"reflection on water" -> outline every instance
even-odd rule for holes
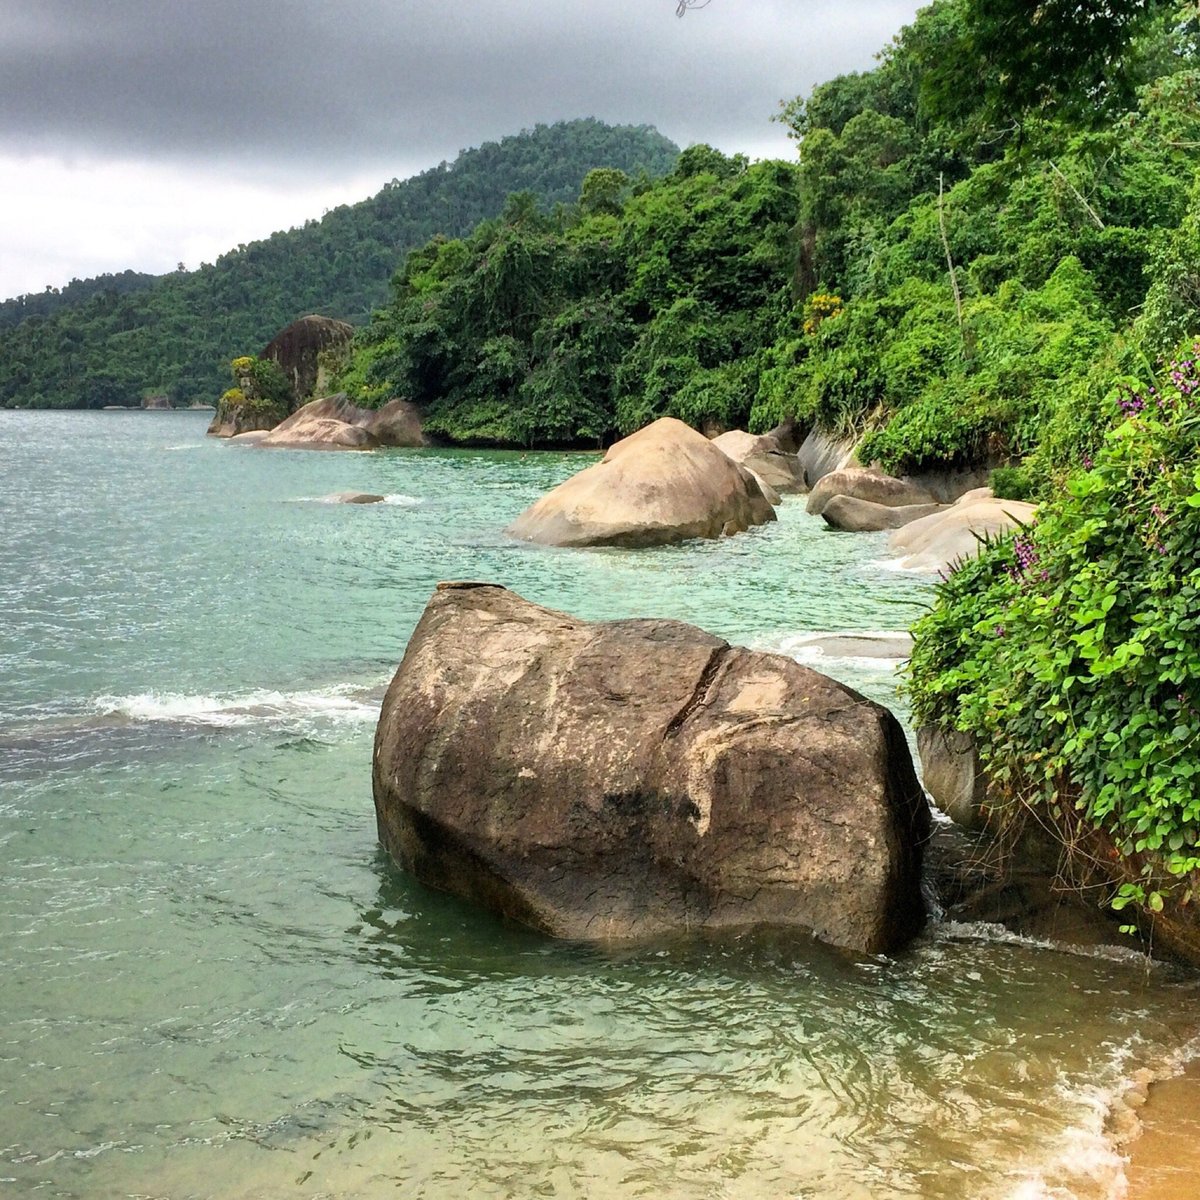
[[[1106,1108],[1132,1070],[1167,1059],[1194,1035],[1195,984],[1166,968],[1052,950],[946,925],[897,958],[856,958],[795,935],[703,936],[613,949],[550,941],[412,883],[378,852],[369,779],[374,706],[430,591],[439,578],[497,579],[539,602],[594,618],[654,614],[689,619],[736,641],[787,651],[821,630],[901,630],[928,596],[924,583],[879,569],[882,539],[829,535],[792,502],[776,524],[734,539],[647,552],[566,553],[510,544],[497,530],[527,502],[578,465],[577,457],[478,454],[261,455],[205,443],[196,420],[196,453],[174,454],[186,418],[115,427],[94,414],[0,414],[24,423],[0,499],[0,594],[11,618],[0,630],[0,1012],[0,1195],[81,1197],[473,1196],[931,1198],[1118,1195],[1121,1166],[1102,1135]],[[894,659],[832,653],[821,666],[878,699],[895,701]],[[422,500],[370,509],[286,502],[350,488]]]

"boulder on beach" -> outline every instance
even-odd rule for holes
[[[940,810],[963,828],[980,829],[985,825],[986,780],[982,772],[975,740],[968,734],[929,725],[917,730],[917,743],[924,786]]]
[[[752,474],[726,456],[704,436],[677,419],[664,417],[612,446],[601,461],[570,478],[525,510],[507,530],[512,536],[545,545],[566,546],[613,545],[635,547],[665,544],[697,537],[713,538],[738,532],[775,519],[775,513]]]
[[[889,506],[845,495],[835,495],[828,500],[820,515],[832,529],[850,532],[868,532],[899,528],[913,521],[943,510],[943,506],[935,503]]]
[[[849,467],[827,473],[812,487],[806,508],[810,514],[821,515],[829,502],[836,496],[850,497],[884,507],[905,507],[917,505],[930,505],[935,503],[934,497],[925,489],[909,480],[892,476],[873,468]]]
[[[421,433],[419,415],[415,407],[402,400],[394,400],[377,410],[361,408],[349,401],[343,393],[310,402],[279,423],[260,444],[265,448],[314,449],[374,449],[383,446],[417,446],[425,444]]]
[[[799,927],[856,952],[885,952],[902,946],[922,926],[921,851],[930,817],[900,726],[888,710],[787,657],[738,648],[680,621],[641,619],[591,623],[535,605],[496,585],[440,583],[418,625],[383,702],[373,757],[373,785],[380,840],[396,861],[423,881],[553,935],[581,939],[631,939],[702,928]]]
[[[890,535],[889,548],[902,556],[897,564],[903,569],[947,573],[957,561],[978,555],[984,537],[996,535],[1033,521],[1037,506],[1025,502],[997,499],[986,489],[974,489],[955,504],[904,526]]]
[[[802,469],[797,454],[784,451],[773,434],[754,435],[742,430],[732,430],[713,438],[713,444],[734,461],[740,464],[779,494],[798,493],[805,489]]]
[[[233,435],[228,439],[231,444],[248,445],[254,446],[262,442],[269,435],[269,430],[263,429],[249,430],[245,432]]]

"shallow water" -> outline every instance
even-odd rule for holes
[[[647,551],[547,551],[507,542],[500,531],[529,501],[588,461],[587,455],[397,451],[369,455],[258,451],[205,440],[206,413],[0,413],[0,1012],[0,1196],[118,1197],[419,1196],[926,1197],[1119,1196],[1123,1164],[1102,1133],[1108,1105],[1134,1070],[1172,1061],[1195,1037],[1195,983],[1131,956],[1083,956],[944,924],[897,958],[853,958],[795,936],[673,941],[615,954],[545,939],[415,885],[378,853],[370,793],[370,744],[379,698],[435,582],[484,578],[583,617],[677,616],[739,642],[815,657],[802,641],[812,631],[902,629],[929,599],[926,582],[886,569],[883,537],[832,535],[790,500],[777,523],[728,540]],[[813,663],[895,706],[891,661],[819,658]],[[316,502],[344,489],[387,494],[391,504],[363,507]]]

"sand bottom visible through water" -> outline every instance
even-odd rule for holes
[[[1196,1200],[1200,1195],[1200,1063],[1192,1061],[1179,1076],[1150,1084],[1145,1104],[1136,1111],[1139,1128],[1124,1147],[1130,1160],[1125,1172],[1128,1185],[1127,1200]]]

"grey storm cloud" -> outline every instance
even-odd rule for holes
[[[182,161],[252,161],[267,170],[292,170],[319,159],[323,169],[364,162],[429,164],[464,147],[544,121],[580,116],[652,124],[682,143],[701,139],[729,148],[772,136],[767,122],[779,102],[840,71],[861,68],[917,9],[914,0],[846,0],[826,3],[773,0],[717,0],[677,21],[674,0],[502,0],[450,3],[439,0],[44,0],[0,0],[0,149],[17,153],[49,153]]]

